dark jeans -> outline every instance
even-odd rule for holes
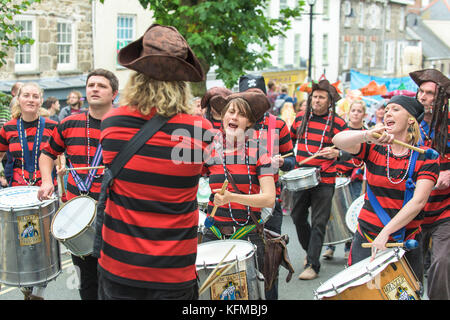
[[[98,295],[97,297],[98,289],[97,264],[98,260],[92,256],[87,256],[82,258],[74,255],[72,255],[72,259],[73,263],[77,268],[77,272],[80,282],[80,286],[79,290],[80,296],[82,300],[98,300]]]
[[[320,184],[313,188],[296,192],[294,198],[295,203],[291,215],[294,224],[296,228],[298,239],[300,244],[307,254],[307,262],[306,267],[311,266],[317,274],[320,270],[320,257],[326,230],[326,226],[330,217],[331,211],[331,204],[335,189],[334,185],[324,185]],[[308,221],[309,209],[311,206],[311,225]]]
[[[371,256],[371,248],[362,248],[361,243],[369,242],[358,232],[356,232],[353,239],[352,246],[349,258],[349,264],[353,265]],[[406,252],[404,256],[408,262],[412,270],[415,274],[418,280],[423,284],[423,266],[422,251],[421,244],[419,247],[415,249]],[[420,243],[421,243],[422,234],[419,233],[415,239]]]
[[[101,272],[99,272],[99,293],[98,291],[99,300],[198,300],[198,286],[196,283],[193,287],[176,290],[171,290],[153,289],[130,286],[118,283],[103,276]]]

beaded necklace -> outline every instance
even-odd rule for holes
[[[313,153],[309,151],[308,144],[308,126],[313,115],[312,111],[311,113],[308,120],[308,124],[306,125],[305,132],[305,147],[308,154],[312,156],[316,154],[321,151],[323,144],[324,139],[328,126],[330,122],[331,116],[331,112],[328,113],[328,116],[326,124],[324,129],[322,133],[321,140],[318,150],[313,155]],[[298,146],[299,140],[298,138],[296,143],[297,145],[297,149],[298,151]]]
[[[408,174],[408,172],[410,168],[411,161],[413,153],[408,149],[406,154],[405,155],[409,153],[410,151],[410,155],[408,161],[407,167],[405,173],[401,179],[402,180],[397,181],[393,181],[390,176],[390,171],[389,162],[391,149],[389,144],[387,147],[387,158],[386,156],[387,167],[386,174],[389,181],[390,182],[395,185],[399,184],[404,181]]]
[[[27,180],[24,175],[25,169],[25,164],[24,147],[21,142],[27,143],[27,136],[25,128],[24,130],[23,120],[21,116],[18,122],[19,128],[18,127],[19,138],[21,149],[22,158],[21,165],[22,177],[28,186],[31,186],[35,184],[37,180],[38,153],[38,149],[40,145],[40,119],[38,116],[38,121],[33,148],[34,148],[34,166],[33,179]],[[22,132],[24,132],[25,137],[22,136]]]
[[[250,140],[247,140],[244,145],[244,149],[245,163],[246,164],[249,181],[249,196],[251,193],[252,184],[249,165],[249,158],[247,154],[248,146],[248,141]],[[230,178],[228,175],[228,171],[226,168],[226,163],[225,148],[224,148],[226,141],[225,134],[223,134],[222,155],[222,163],[224,171],[225,178],[229,180],[230,182]],[[230,201],[228,204],[230,215],[233,221],[240,226],[244,226],[248,224],[250,216],[250,208],[251,207],[247,206],[247,220],[243,223],[239,223],[234,217]],[[238,192],[238,190],[235,191]]]

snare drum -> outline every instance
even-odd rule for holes
[[[199,181],[199,185],[197,195],[197,201],[200,209],[204,211],[207,211],[207,207],[211,193],[211,189],[209,183],[209,178],[200,177]]]
[[[250,242],[242,240],[220,240],[203,243],[198,246],[196,265],[197,270],[200,281],[202,285],[233,245],[237,245],[228,255],[219,269],[225,268],[237,261],[237,264],[225,273],[220,275],[215,283],[202,294],[200,295],[199,299],[204,300],[257,300],[264,297],[264,291],[261,292],[260,281],[261,283],[260,275],[257,269],[256,254],[256,246]],[[262,277],[262,287],[264,287],[264,281]]]
[[[58,211],[53,218],[51,226],[51,231],[54,237],[59,241],[74,255],[82,257],[89,255],[93,252],[95,233],[94,221],[96,216],[96,201],[88,196],[78,196],[65,203]]]
[[[17,186],[0,190],[0,282],[9,286],[27,287],[43,285],[57,277],[61,271],[61,266],[59,244],[52,236],[50,232],[51,219],[58,207],[58,202],[57,198],[40,202],[37,196],[39,187],[33,186]]]
[[[403,256],[405,252],[402,248],[386,249],[378,253],[374,260],[370,262],[371,256],[349,267],[327,281],[318,288],[314,293],[316,299],[347,300],[420,300],[419,294],[421,286],[414,274],[407,261]]]
[[[279,180],[283,183],[286,189],[290,191],[299,191],[312,188],[318,185],[320,181],[320,168],[310,167],[308,168],[298,168],[288,172],[281,176],[280,176]]]
[[[346,213],[345,220],[345,222],[349,230],[353,233],[355,233],[357,229],[357,226],[359,214],[364,204],[364,194],[363,194],[353,201],[353,202],[348,209]]]

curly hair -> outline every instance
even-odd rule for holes
[[[120,101],[120,105],[126,105],[137,108],[143,115],[148,115],[155,106],[158,115],[169,117],[180,113],[193,114],[194,110],[192,100],[192,96],[189,84],[183,81],[161,81],[153,79],[141,73],[133,72],[130,76],[121,96]]]

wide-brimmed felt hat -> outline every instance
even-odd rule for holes
[[[386,105],[393,104],[391,103],[397,104],[401,106],[407,110],[419,123],[422,121],[424,114],[424,107],[416,98],[402,95],[398,95],[393,97],[388,101]]]
[[[247,89],[256,88],[261,89],[263,93],[266,94],[266,86],[265,81],[263,76],[257,75],[248,74],[240,77],[239,82],[239,92],[243,92],[249,90]]]
[[[232,94],[228,96],[224,97],[218,95],[213,97],[210,102],[212,108],[214,108],[217,112],[221,113],[226,105],[232,100],[237,98],[241,98],[245,100],[249,105],[256,120],[262,117],[266,111],[270,110],[270,103],[265,94],[260,89],[254,88],[246,91]]]
[[[450,79],[448,78],[443,74],[439,71],[435,69],[422,69],[424,70],[420,70],[409,73],[410,76],[415,83],[420,87],[421,84],[425,82],[433,82],[437,84],[439,86],[443,88],[446,93],[447,96],[450,96]]]
[[[331,84],[330,83],[328,80],[325,79],[318,82],[314,82],[314,80],[312,84],[311,94],[316,90],[323,90],[328,92],[331,96],[334,102],[335,103],[341,99],[341,97],[334,86]]]
[[[142,37],[126,46],[119,51],[118,58],[118,62],[125,67],[137,71],[146,75],[153,79],[163,81],[182,81],[199,82],[205,80],[205,74],[197,58],[186,41],[176,28],[169,26],[164,26],[157,24],[153,24],[147,30]]]
[[[210,107],[210,102],[211,98],[217,95],[219,95],[223,97],[225,97],[233,93],[232,91],[224,87],[212,87],[205,93],[201,100],[201,109],[205,108]]]

